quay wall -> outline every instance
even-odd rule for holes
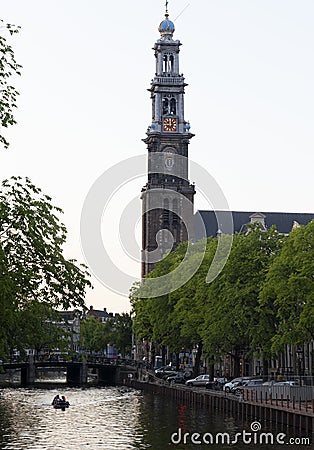
[[[257,398],[258,396],[248,393],[245,398],[232,395],[219,391],[209,390],[202,388],[191,388],[179,385],[171,385],[154,383],[135,380],[130,380],[128,384],[137,389],[157,395],[161,395],[189,405],[203,408],[213,411],[218,411],[227,416],[232,416],[244,420],[257,420],[260,422],[267,422],[290,427],[295,431],[301,432],[303,430],[309,435],[314,433],[314,416],[313,412],[314,404],[314,400],[308,401],[280,399],[264,398]]]

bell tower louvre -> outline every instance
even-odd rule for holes
[[[166,5],[165,19],[160,23],[158,30],[161,36],[154,45],[155,60],[156,64],[155,75],[151,82],[150,90],[152,105],[152,121],[146,132],[147,137],[143,141],[147,145],[148,155],[148,179],[146,184],[142,189],[142,274],[143,278],[155,267],[155,263],[163,258],[166,253],[176,248],[179,243],[193,239],[193,207],[195,188],[188,180],[188,147],[190,139],[194,136],[190,131],[190,123],[184,119],[184,97],[186,84],[183,76],[179,71],[179,55],[181,42],[172,38],[176,27],[169,18],[167,0]]]

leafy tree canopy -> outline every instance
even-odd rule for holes
[[[3,20],[0,19],[0,125],[5,128],[16,123],[13,112],[16,107],[17,97],[19,94],[15,88],[11,83],[11,80],[14,75],[20,75],[20,70],[22,66],[16,62],[13,48],[8,42],[6,35],[12,36],[14,34],[19,32],[20,27],[9,24],[4,24]],[[9,143],[3,135],[0,127],[0,143],[6,148],[8,148]]]
[[[271,341],[273,351],[280,350],[284,344],[291,344],[298,345],[304,342],[308,342],[313,339],[314,331],[314,285],[313,281],[314,273],[314,220],[307,225],[293,230],[286,240],[281,252],[274,260],[269,270],[260,298],[260,303],[262,308],[267,309],[269,318],[276,323],[276,329]]]
[[[21,177],[13,177],[8,180],[4,180],[0,187],[0,274],[1,278],[0,291],[0,356],[11,351],[14,346],[18,346],[20,339],[14,331],[16,327],[20,316],[27,313],[32,308],[38,319],[50,308],[68,309],[71,307],[84,308],[86,289],[90,287],[89,275],[84,265],[78,265],[76,261],[66,259],[63,254],[63,245],[66,239],[66,227],[60,222],[58,217],[62,211],[51,204],[51,198],[41,192],[27,177],[24,181]],[[28,339],[26,332],[24,336],[24,348],[26,348]],[[47,307],[39,306],[46,303]]]
[[[13,177],[8,180],[4,180],[0,189],[0,250],[1,264],[6,275],[5,284],[1,286],[0,295],[13,295],[18,306],[34,300],[48,303],[53,307],[67,309],[71,306],[76,307],[84,307],[85,292],[87,287],[91,287],[86,266],[82,265],[78,266],[75,260],[67,260],[63,254],[63,245],[66,240],[66,228],[59,220],[58,215],[63,211],[51,204],[51,198],[41,192],[27,177],[24,181],[21,177]]]

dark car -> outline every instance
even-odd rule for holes
[[[170,385],[172,383],[177,384],[185,384],[186,381],[192,376],[192,372],[179,372],[175,375],[172,375],[167,377],[166,380]]]
[[[223,390],[223,387],[227,381],[227,379],[223,377],[219,378],[215,378],[213,381],[209,381],[205,384],[205,388],[207,389],[216,390]]]
[[[169,384],[174,383],[180,383],[182,382],[184,384],[186,380],[184,377],[184,374],[181,372],[177,372],[179,373],[174,373],[173,375],[167,376],[166,380]]]
[[[166,376],[175,375],[173,374],[178,372],[176,372],[176,368],[173,366],[164,366],[155,370],[155,375],[160,378],[164,378]]]

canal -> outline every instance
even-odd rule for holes
[[[213,449],[274,449],[286,447],[289,439],[301,439],[301,436],[289,436],[287,430],[278,430],[267,428],[264,424],[261,431],[251,430],[251,423],[243,423],[233,418],[228,418],[153,395],[123,387],[85,388],[62,388],[56,389],[24,388],[7,388],[0,390],[0,449],[13,450],[55,450],[59,449],[70,450],[115,450],[144,449],[161,450],[174,449],[183,450],[212,448]],[[54,409],[51,405],[52,398],[57,394],[65,395],[69,401],[71,406],[64,411]],[[300,443],[293,444],[289,441],[289,449],[300,448],[309,449],[314,447]],[[261,432],[268,432],[268,444],[259,442]],[[276,442],[277,435],[282,432],[288,435],[279,438],[281,443]],[[274,444],[269,443],[273,437]]]

